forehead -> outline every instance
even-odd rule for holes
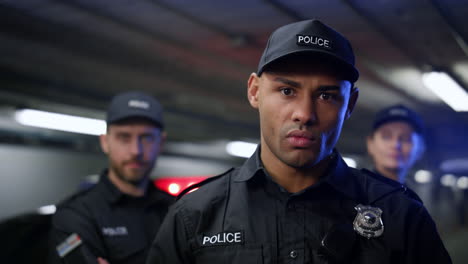
[[[383,124],[377,128],[375,132],[391,132],[410,133],[415,133],[415,130],[408,122],[396,120],[394,121],[390,121]]]
[[[343,80],[336,77],[336,75],[319,68],[309,68],[307,69],[303,69],[296,71],[270,72],[266,72],[260,76],[261,84],[274,87],[286,85],[298,88],[305,88],[307,87],[313,90],[320,89],[324,87],[334,87],[333,91],[334,90],[339,91],[343,93],[347,93],[351,87],[350,81]]]
[[[108,130],[111,131],[120,132],[118,131],[133,132],[145,131],[154,130],[160,130],[160,129],[157,125],[150,121],[145,119],[129,119],[120,122],[114,123],[108,125]]]

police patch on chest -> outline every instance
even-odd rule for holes
[[[226,232],[221,232],[217,234],[212,235],[208,235],[204,234],[201,239],[201,246],[205,247],[208,246],[230,245],[235,244],[243,244],[244,240],[243,232],[241,231],[224,231]]]
[[[368,238],[373,238],[378,237],[382,235],[384,230],[384,227],[381,216],[383,211],[377,207],[365,206],[360,204],[355,207],[357,214],[354,220],[353,225],[355,231],[362,236]]]

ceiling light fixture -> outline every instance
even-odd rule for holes
[[[15,111],[15,120],[22,125],[45,128],[50,129],[63,131],[91,135],[98,135],[105,134],[106,130],[106,123],[102,120],[82,117],[62,114],[29,109],[23,109]]]
[[[451,76],[444,72],[438,72],[434,71],[432,72],[424,73],[422,76],[422,80],[425,86],[429,88],[433,92],[454,110],[458,112],[468,111],[468,94]]]
[[[432,178],[432,173],[430,171],[426,170],[419,170],[415,173],[414,177],[416,182],[421,183],[427,183],[431,182]]]
[[[450,187],[454,186],[456,184],[457,180],[456,176],[452,174],[446,174],[442,176],[441,175],[440,181],[443,186]]]

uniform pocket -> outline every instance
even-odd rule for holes
[[[261,246],[237,245],[221,245],[219,246],[203,247],[198,250],[194,253],[195,259],[195,263],[220,263],[233,264],[237,263],[242,264],[263,264],[265,259],[263,250]]]

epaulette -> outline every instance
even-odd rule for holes
[[[176,199],[177,200],[179,200],[181,197],[197,188],[198,188],[206,184],[222,177],[234,170],[234,168],[230,168],[230,169],[223,173],[219,175],[210,177],[202,181],[195,184],[191,185],[186,188],[181,192],[179,194]]]
[[[367,169],[364,168],[360,170],[367,175],[377,180],[385,183],[397,188],[401,189],[406,196],[423,204],[423,202],[419,196],[411,189],[406,186],[406,185],[394,180],[390,179],[379,174],[371,171]]]

